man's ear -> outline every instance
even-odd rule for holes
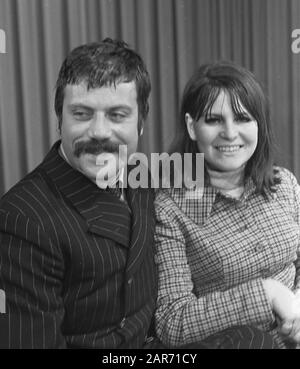
[[[185,120],[187,128],[187,130],[191,139],[191,140],[196,141],[196,137],[194,127],[194,123],[195,123],[193,118],[191,117],[189,113],[186,113],[185,116]]]
[[[141,136],[142,136],[144,128],[144,123],[142,122],[140,122],[138,129],[138,135]]]
[[[59,137],[61,137],[61,133],[62,123],[62,118],[60,118],[62,117],[58,118],[57,126],[57,130]]]

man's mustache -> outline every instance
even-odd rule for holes
[[[88,141],[80,141],[75,144],[74,149],[74,153],[75,157],[80,157],[80,155],[85,154],[89,154],[98,155],[104,152],[115,153],[119,152],[119,144],[111,142],[107,140],[103,141],[99,141],[95,139],[92,139]]]

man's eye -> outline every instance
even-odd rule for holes
[[[74,114],[72,115],[76,118],[74,119],[83,120],[87,120],[91,119],[91,114],[87,112],[83,111],[76,111],[72,113]]]
[[[126,118],[126,114],[122,113],[110,113],[109,115],[112,121],[117,122],[121,122]]]

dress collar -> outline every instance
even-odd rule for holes
[[[223,172],[214,170],[207,168],[207,172],[209,177],[209,181],[210,185],[220,192],[226,196],[238,199],[241,198],[244,191],[244,166],[238,170]]]

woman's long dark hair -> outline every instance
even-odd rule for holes
[[[199,152],[197,142],[191,139],[187,130],[185,118],[186,113],[189,113],[193,120],[198,121],[200,117],[208,114],[221,91],[229,93],[232,108],[235,114],[240,115],[240,102],[257,122],[258,126],[258,142],[255,152],[246,164],[245,172],[246,178],[252,178],[256,187],[256,191],[265,195],[270,191],[274,191],[274,185],[279,182],[275,175],[273,167],[274,163],[274,141],[270,123],[270,112],[268,100],[261,86],[252,73],[246,69],[231,62],[218,62],[216,63],[202,65],[190,79],[186,85],[183,94],[180,113],[180,121],[176,137],[170,149],[170,154],[178,152],[183,156],[184,153],[195,153]]]

